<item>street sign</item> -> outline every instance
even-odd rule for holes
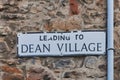
[[[74,31],[70,32],[55,32],[33,33],[18,33],[17,38],[18,36],[18,46],[17,44],[18,50],[18,55],[21,56],[62,56],[79,55],[90,55],[88,54],[96,55],[105,54],[106,50],[106,33],[103,31]]]

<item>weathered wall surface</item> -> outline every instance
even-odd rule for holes
[[[21,58],[17,57],[16,42],[17,41],[16,34],[19,32],[31,32],[52,31],[63,31],[84,30],[106,30],[106,0],[0,0],[0,80],[106,80],[106,56],[89,56],[67,57],[43,57],[25,58]],[[120,33],[119,29],[120,23],[120,2],[119,0],[115,0],[115,54],[116,52],[115,59],[115,80],[119,80],[120,78],[120,61],[119,57],[120,51],[119,52],[120,45],[120,39],[119,37]]]

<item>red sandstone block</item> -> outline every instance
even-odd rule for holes
[[[75,15],[79,14],[78,4],[76,0],[69,0],[70,6],[70,15]]]
[[[24,77],[21,75],[16,75],[5,73],[4,73],[2,77],[2,80],[24,80]]]
[[[0,67],[2,71],[9,73],[13,73],[20,74],[22,73],[20,69],[19,71],[19,69],[15,67],[11,67],[6,65],[7,66],[2,66]]]

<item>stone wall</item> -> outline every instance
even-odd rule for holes
[[[0,0],[0,80],[106,80],[106,74],[107,76],[106,69],[106,56],[89,56],[67,57],[39,57],[23,58],[19,58],[17,55],[17,42],[16,44],[17,39],[16,34],[19,32],[41,32],[43,31],[47,32],[56,31],[63,31],[84,30],[106,30],[106,0]],[[115,79],[113,80],[119,80],[120,78],[120,57],[119,59],[120,52],[119,47],[120,49],[120,37],[119,39],[120,33],[119,27],[120,25],[120,2],[119,0],[115,0]]]

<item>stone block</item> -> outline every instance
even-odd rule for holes
[[[6,66],[1,66],[0,69],[5,72],[13,74],[21,74],[23,72],[21,70],[15,67],[13,67],[5,65]]]
[[[76,79],[81,77],[82,80],[84,76],[83,75],[85,74],[81,73],[80,73],[76,71],[67,71],[63,73],[63,78],[69,78]]]
[[[4,42],[0,42],[0,53],[6,52],[7,48],[6,50],[6,46]]]
[[[82,0],[87,4],[91,4],[95,1],[93,0],[88,0],[90,1],[86,0]]]
[[[78,3],[77,0],[70,0],[69,5],[70,3],[70,15],[78,15],[79,13],[78,7]]]
[[[65,60],[62,59],[58,59],[60,60],[56,60],[53,64],[54,68],[74,68],[75,66],[75,64],[73,60],[69,59],[63,59]]]
[[[28,72],[27,76],[28,74],[27,79],[28,80],[56,80],[56,78],[48,71],[44,68],[40,67],[39,68],[37,67],[33,67],[29,68]]]
[[[2,77],[2,80],[24,80],[24,77],[22,75],[18,75],[6,73],[4,73]]]
[[[18,13],[19,12],[19,8],[18,7],[10,6],[5,6],[4,9],[5,7],[4,12],[7,13]]]
[[[85,67],[88,68],[93,69],[97,68],[97,64],[98,60],[97,57],[93,56],[88,56],[90,57],[86,57],[85,60]]]
[[[8,20],[23,20],[27,17],[25,15],[21,14],[2,14],[1,17],[1,19]]]

